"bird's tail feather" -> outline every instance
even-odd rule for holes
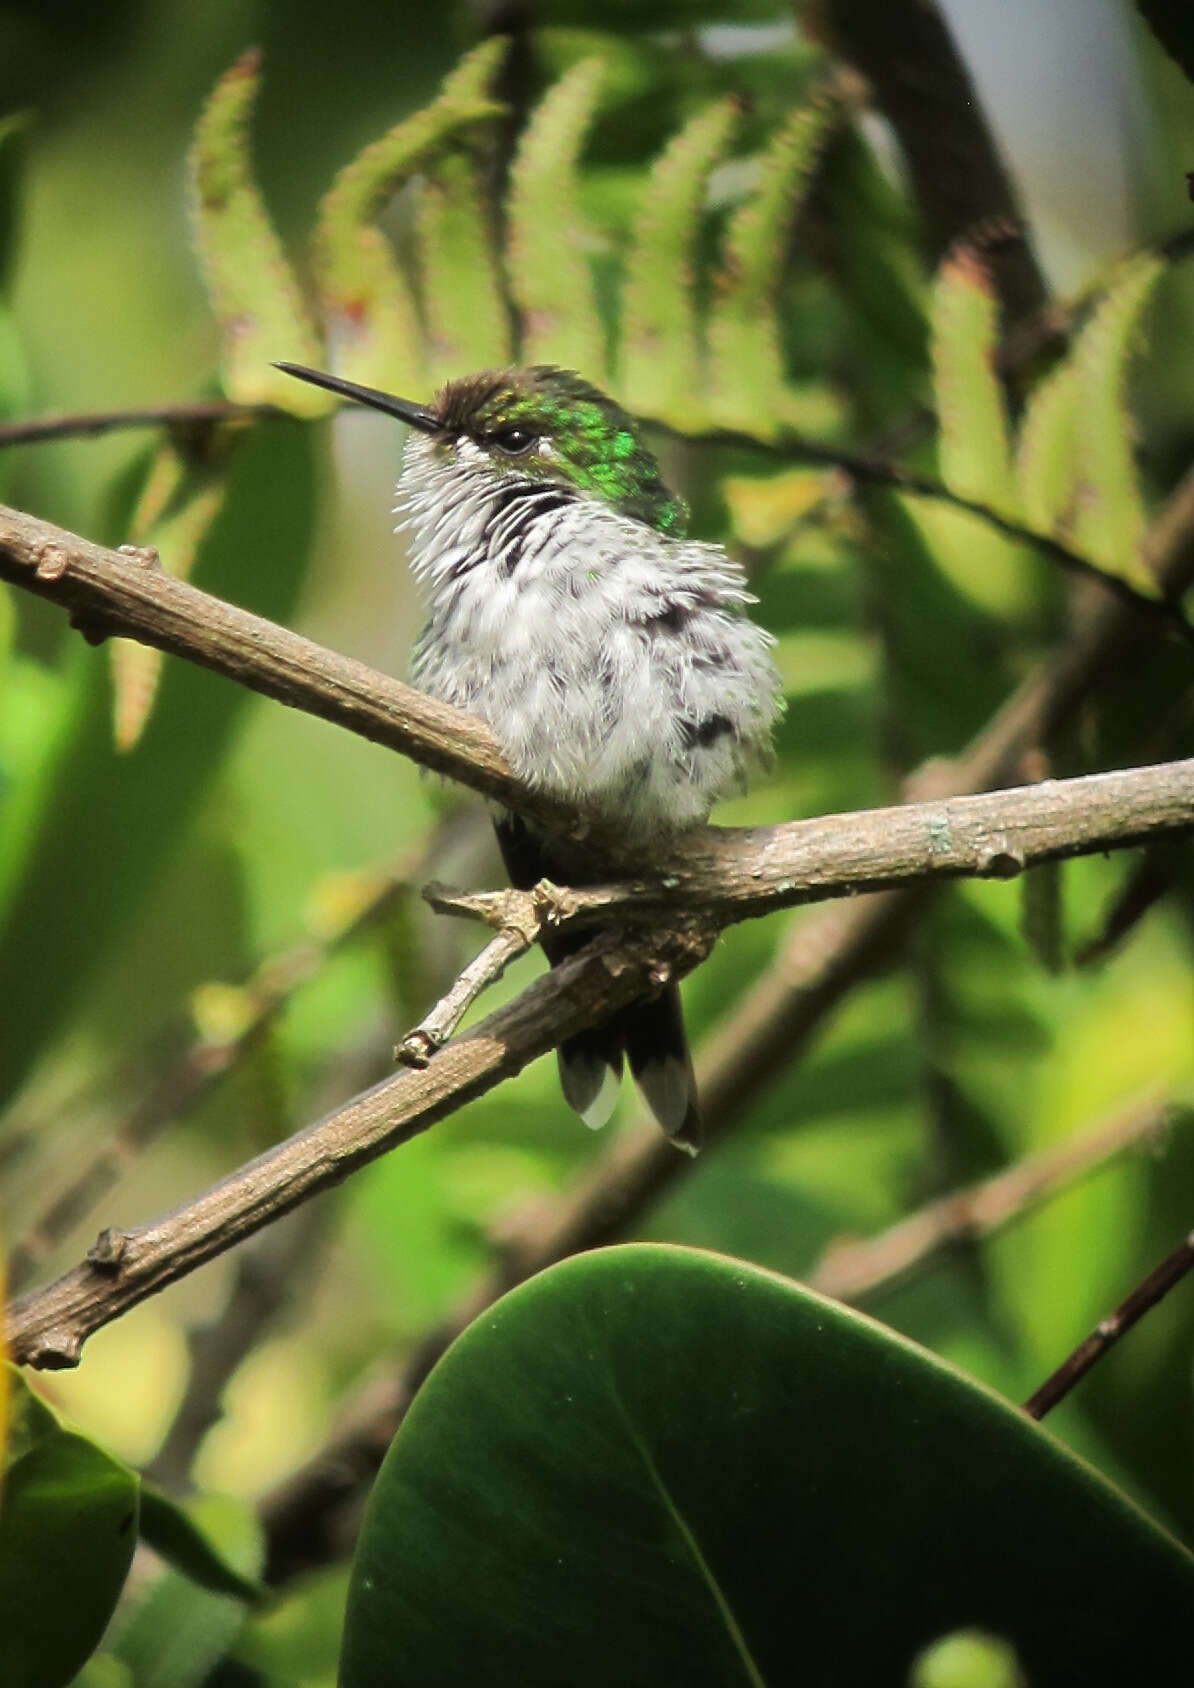
[[[615,1023],[602,1027],[592,1028],[562,1043],[557,1054],[561,1087],[566,1101],[590,1128],[598,1129],[606,1124],[616,1104],[622,1080],[623,1056],[621,1028]]]
[[[639,1002],[623,1012],[621,1018],[626,1055],[635,1081],[661,1127],[675,1145],[695,1155],[700,1145],[701,1129],[694,1072],[685,1028],[679,987],[670,983],[654,998]]]
[[[617,1101],[625,1056],[642,1094],[665,1133],[680,1148],[695,1154],[701,1137],[695,1084],[678,987],[671,983],[655,997],[632,1004],[603,1025],[590,1028],[563,1042],[557,1052],[561,1084],[566,1101],[591,1128],[605,1125]],[[549,839],[513,815],[504,815],[494,825],[512,885],[529,890],[542,876],[580,885],[586,882],[585,867],[557,840]],[[553,967],[588,942],[589,931],[542,934],[540,944]]]

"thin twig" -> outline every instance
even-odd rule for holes
[[[460,974],[450,989],[404,1038],[395,1050],[395,1058],[404,1065],[418,1069],[426,1068],[432,1055],[452,1037],[469,1008],[489,985],[497,981],[509,964],[527,951],[535,940],[537,928],[533,925],[521,927],[509,925],[499,931]]]
[[[1054,1148],[1029,1156],[982,1182],[938,1198],[876,1236],[860,1241],[842,1240],[832,1243],[806,1279],[812,1288],[835,1299],[855,1304],[889,1289],[923,1267],[951,1243],[982,1240],[1032,1212],[1129,1150],[1159,1139],[1172,1124],[1176,1113],[1171,1103],[1151,1098],[1094,1130]]]
[[[1144,851],[1139,861],[1112,898],[1095,933],[1075,951],[1073,963],[1076,968],[1089,968],[1102,962],[1120,945],[1139,923],[1173,888],[1179,873],[1179,866],[1169,848],[1153,847]]]
[[[1024,1412],[1039,1421],[1066,1397],[1076,1385],[1147,1312],[1159,1303],[1194,1266],[1194,1234],[1193,1230],[1096,1328],[1024,1404]]]
[[[1175,599],[1144,593],[1124,578],[1110,573],[1050,534],[1045,534],[983,502],[955,492],[944,483],[887,460],[829,446],[794,433],[783,432],[766,442],[734,429],[710,428],[689,432],[657,424],[669,436],[695,443],[767,452],[789,461],[803,462],[838,470],[855,482],[944,503],[979,520],[1014,541],[1033,548],[1068,573],[1094,583],[1120,601],[1167,623],[1185,642],[1194,644],[1194,630]]]
[[[1166,620],[1185,641],[1194,643],[1194,632],[1177,603],[1143,593],[1119,576],[1110,574],[1056,538],[1033,529],[985,503],[957,493],[938,480],[917,473],[884,458],[844,450],[786,430],[770,441],[733,429],[710,428],[690,432],[653,421],[658,430],[689,442],[747,449],[837,469],[856,482],[886,488],[946,503],[970,514],[1014,540],[1029,545],[1072,574],[1095,581],[1110,594],[1148,614]],[[0,425],[0,447],[85,435],[96,435],[122,428],[192,425],[285,418],[287,413],[271,405],[245,406],[223,400],[94,413],[68,414]],[[102,616],[96,630],[130,632],[125,626],[105,629]]]
[[[202,427],[227,422],[246,422],[286,418],[290,414],[273,405],[246,405],[224,400],[173,403],[99,412],[64,413],[0,424],[0,449],[22,445],[82,437],[93,437],[116,431],[160,427]]]

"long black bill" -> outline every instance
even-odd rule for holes
[[[441,426],[439,418],[427,408],[371,388],[328,374],[287,362],[278,362],[273,366],[292,376],[329,391],[348,400],[381,411],[425,432],[437,432]]]

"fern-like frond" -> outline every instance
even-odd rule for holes
[[[1067,360],[1038,383],[1028,402],[1020,430],[1016,454],[1016,472],[1024,514],[1030,526],[1041,532],[1061,539],[1068,531],[1073,517],[1078,481],[1077,445],[1078,441],[1077,419],[1079,383],[1073,362]]]
[[[987,504],[1007,515],[1016,515],[1018,503],[1010,453],[1008,416],[995,364],[999,328],[998,301],[989,272],[971,247],[958,246],[945,258],[934,283],[931,304],[932,354],[935,391],[940,427],[939,454],[942,480],[958,496]]]
[[[475,125],[457,137],[456,144],[442,153],[430,167],[423,187],[418,224],[420,258],[424,281],[424,313],[429,367],[433,384],[467,370],[504,366],[511,360],[510,322],[495,239],[494,219],[486,199],[486,149],[491,136],[491,125]]]
[[[623,288],[618,382],[619,396],[632,410],[682,425],[700,421],[694,414],[694,376],[702,361],[693,284],[693,253],[710,173],[727,146],[737,115],[736,102],[727,98],[699,112],[669,143],[648,176],[634,226]]]
[[[825,97],[794,113],[761,157],[754,192],[735,212],[725,233],[720,269],[716,276],[708,329],[711,406],[720,424],[769,434],[791,419],[792,399],[785,382],[776,295],[791,227],[837,113],[835,103]]]
[[[606,379],[604,334],[595,299],[592,275],[585,248],[591,242],[579,210],[576,177],[578,155],[602,93],[602,59],[593,57],[579,62],[548,90],[523,133],[511,173],[508,201],[507,266],[510,288],[520,316],[523,361],[553,363],[574,369],[601,385]]]
[[[344,376],[403,394],[420,395],[428,385],[422,326],[412,288],[376,219],[407,180],[453,148],[461,134],[493,119],[502,109],[485,94],[504,53],[505,43],[495,37],[468,54],[444,82],[438,98],[366,148],[339,172],[319,208],[314,236],[315,265],[336,368]]]
[[[247,52],[219,81],[200,116],[191,157],[197,201],[197,234],[207,286],[220,329],[223,388],[229,398],[246,403],[270,402],[299,415],[323,415],[332,405],[327,395],[289,379],[271,367],[274,359],[290,359],[310,364],[322,361],[322,345],[253,178],[247,129],[261,78],[259,53]]]
[[[1074,537],[1077,548],[1106,570],[1141,586],[1154,586],[1140,556],[1146,520],[1133,449],[1133,427],[1127,400],[1128,367],[1139,333],[1143,314],[1165,266],[1162,258],[1145,253],[1128,261],[1084,328],[1070,358],[1075,372],[1079,481]]]

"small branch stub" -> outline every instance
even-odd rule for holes
[[[980,848],[975,861],[979,877],[1010,880],[1025,872],[1026,862],[1024,851],[1010,844],[1006,836],[999,833]]]
[[[98,1271],[109,1275],[118,1271],[124,1263],[131,1238],[126,1231],[113,1228],[105,1228],[85,1255],[87,1263]]]

